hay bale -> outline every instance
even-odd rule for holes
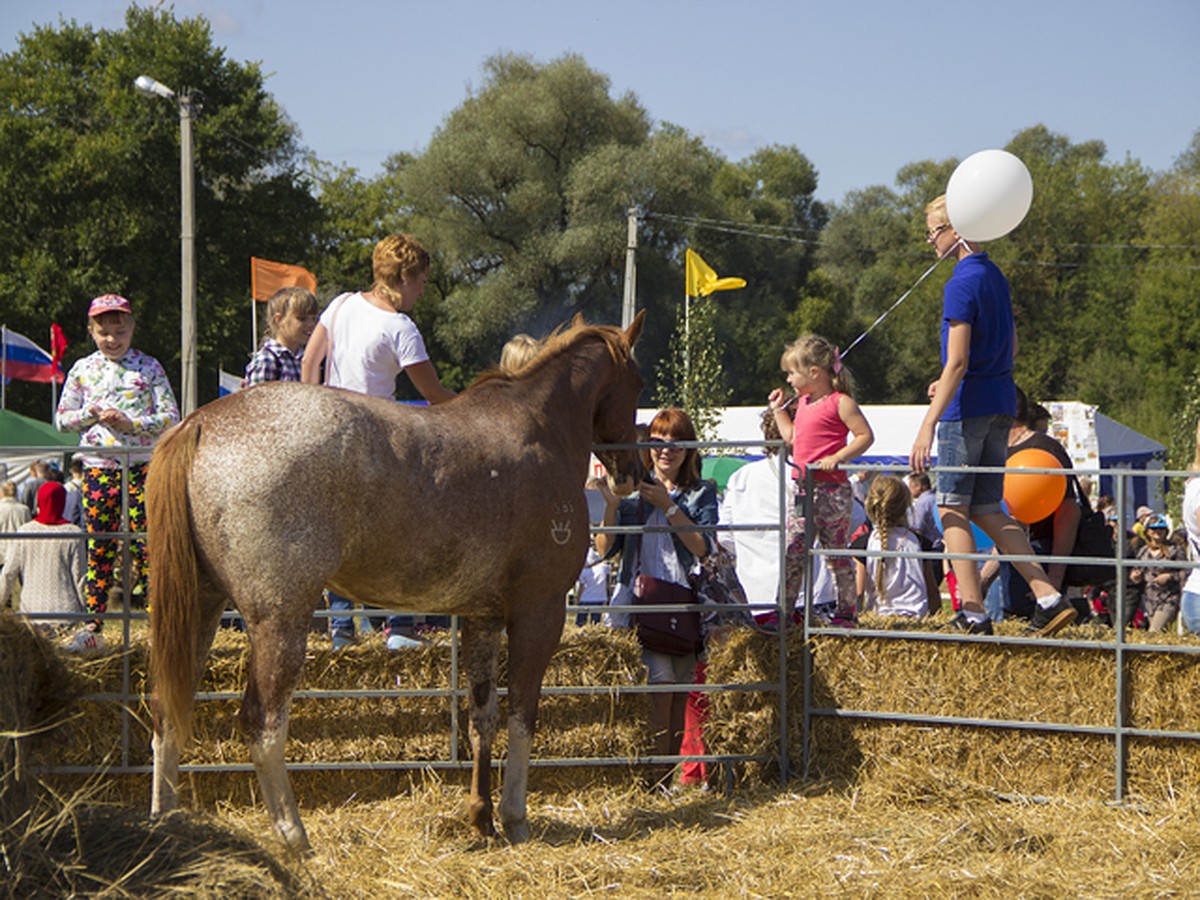
[[[821,708],[1102,726],[1114,724],[1114,654],[1092,648],[867,639],[850,634],[813,637],[813,702]],[[927,772],[944,782],[953,776],[998,792],[1071,796],[1111,795],[1115,788],[1113,742],[1108,737],[816,717],[810,737],[809,776],[834,782],[911,781],[914,772]],[[536,759],[640,756],[650,752],[649,695],[632,695],[622,689],[645,682],[639,647],[633,635],[596,626],[569,627],[547,671],[546,686],[601,685],[609,690],[594,696],[543,696],[533,754]],[[288,760],[303,763],[404,761],[469,759],[466,694],[459,697],[460,746],[448,746],[453,701],[445,697],[299,699],[292,705]],[[324,636],[312,637],[301,689],[449,687],[450,640],[444,633],[414,652],[388,653],[377,638],[335,654]],[[778,700],[773,692],[713,692],[706,741],[712,753],[754,755],[765,761],[735,768],[743,782],[779,777]],[[1200,687],[1200,657],[1130,653],[1127,657],[1131,723],[1140,727],[1199,730],[1191,699]],[[1187,742],[1130,738],[1128,789],[1146,798],[1189,795],[1200,782],[1200,751]],[[120,746],[121,711],[110,701],[86,701],[50,754],[34,750],[32,759],[49,764],[103,765]],[[710,652],[709,683],[776,682],[779,668],[779,637],[739,630]],[[196,741],[184,752],[183,763],[248,763],[248,752],[236,718],[241,699],[204,701],[196,709]],[[297,794],[306,805],[339,804],[348,796],[385,797],[414,782],[404,771],[293,772]],[[127,655],[117,652],[69,664],[88,692],[119,692],[126,664],[134,689],[145,689],[145,644],[137,639]],[[201,690],[242,693],[248,644],[241,632],[219,633]],[[788,671],[788,752],[793,774],[800,774],[803,745],[802,633],[785,634]],[[255,780],[245,772],[195,774],[188,779],[193,803],[254,802]],[[534,768],[530,779],[538,788],[629,778],[624,767]],[[144,699],[135,704],[130,763],[149,764],[149,718]],[[109,778],[114,798],[146,803],[149,778]],[[1191,639],[1133,633],[1129,641],[1139,647]],[[1112,632],[1088,627],[1068,630],[1067,636],[1109,640]],[[910,627],[908,623],[866,618],[863,624],[880,629]],[[1005,622],[999,633],[1019,634],[1021,624]],[[501,730],[495,752],[503,754],[506,738]],[[446,780],[461,782],[463,773],[445,772]],[[501,686],[507,661],[502,649]]]
[[[1111,651],[1079,647],[863,639],[850,634],[812,637],[813,702],[818,708],[1108,727],[1115,725],[1115,656]],[[916,773],[943,783],[962,781],[1001,793],[1083,797],[1112,796],[1116,790],[1114,740],[1102,735],[897,723],[823,716],[814,718],[809,747],[809,776],[837,783],[911,783]],[[1200,689],[1200,656],[1132,653],[1127,656],[1128,723],[1140,728],[1196,731],[1200,714],[1191,700]],[[778,715],[775,695],[712,694],[712,715],[705,734],[711,753],[758,753],[769,762],[744,769],[747,777],[772,779],[778,776]],[[1195,797],[1200,783],[1200,748],[1192,742],[1130,737],[1128,741],[1127,791],[1142,800]],[[709,681],[777,680],[778,637],[741,632],[711,655]],[[794,773],[802,764],[802,645],[799,631],[787,635],[789,676],[788,721],[789,757]],[[1192,638],[1134,632],[1127,639],[1135,646],[1192,643]],[[1111,641],[1113,633],[1096,625],[1069,629],[1065,637]],[[911,629],[911,624],[867,616],[862,624],[873,629]],[[996,628],[999,634],[1020,635],[1024,624],[1006,621]]]
[[[29,802],[31,787],[27,772],[32,753],[40,746],[53,745],[52,735],[69,716],[72,702],[82,688],[56,653],[51,643],[32,629],[25,620],[5,610],[0,610],[0,824],[8,822],[21,814]]]
[[[610,691],[590,696],[543,696],[539,708],[539,726],[533,749],[534,758],[634,757],[650,751],[649,698],[621,690],[645,680],[638,644],[631,635],[593,626],[568,629],[548,668],[545,686],[606,686]],[[470,760],[465,671],[458,700],[459,746],[450,748],[452,699],[444,696],[296,698],[289,713],[289,763],[449,761],[455,748],[459,760]],[[451,635],[436,632],[423,647],[392,654],[375,638],[334,654],[326,637],[312,635],[299,690],[449,689]],[[249,764],[248,749],[237,718],[250,645],[243,633],[223,629],[216,638],[200,688],[201,692],[234,692],[238,697],[197,702],[194,719],[195,740],[181,753],[182,764]],[[119,693],[127,665],[131,687],[139,693],[128,750],[131,765],[150,765],[150,716],[147,701],[147,650],[143,634],[137,634],[127,654],[112,650],[93,659],[71,661],[86,693]],[[49,765],[103,766],[116,760],[121,747],[122,709],[108,700],[89,700],[79,703],[76,722],[51,753],[43,753],[37,761]],[[407,780],[403,773],[350,771],[336,775],[293,773],[298,798],[309,803],[342,803],[348,794],[380,797],[392,795]],[[194,801],[223,802],[253,796],[253,778],[244,772],[190,774],[184,781]],[[147,778],[110,778],[105,798],[140,804],[148,801]],[[561,779],[580,780],[572,769],[535,769],[530,780],[543,787]],[[506,746],[506,733],[501,729],[493,752],[500,758]],[[500,687],[505,686],[506,645],[501,644]],[[78,785],[78,778],[62,777],[64,786]]]

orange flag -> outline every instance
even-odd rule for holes
[[[317,282],[313,274],[303,267],[251,257],[251,284],[253,300],[266,301],[281,287],[299,286],[315,292]]]

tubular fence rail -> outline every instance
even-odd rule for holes
[[[823,717],[881,721],[926,726],[966,726],[976,728],[1104,736],[1114,740],[1115,801],[1125,800],[1127,784],[1126,755],[1130,737],[1200,741],[1200,732],[1132,727],[1128,724],[1131,701],[1127,680],[1130,657],[1140,654],[1200,654],[1200,640],[1194,645],[1132,644],[1127,641],[1127,596],[1125,570],[1148,563],[1127,558],[1125,528],[1117,528],[1118,544],[1113,559],[1072,559],[1077,563],[1104,563],[1115,567],[1112,640],[1082,640],[965,634],[951,631],[851,629],[819,626],[811,617],[812,604],[807,604],[800,664],[803,681],[803,702],[800,710],[788,710],[789,655],[786,628],[777,629],[777,676],[774,681],[667,685],[656,684],[545,686],[543,696],[572,696],[699,692],[755,692],[771,698],[777,709],[779,775],[784,783],[792,776],[787,719],[792,712],[802,717],[801,773],[807,775],[813,719]],[[929,715],[815,706],[812,691],[812,658],[809,637],[817,635],[852,641],[977,642],[1078,648],[1108,652],[1115,658],[1114,724],[1107,726]],[[459,711],[469,694],[461,685],[458,620],[451,618],[449,687],[436,689],[388,689],[296,690],[295,699],[392,698],[443,697],[449,704],[451,725],[447,752],[442,758],[419,760],[289,762],[290,770],[350,771],[359,770],[465,769],[472,763],[459,753],[461,723]],[[123,604],[119,612],[25,615],[33,623],[53,620],[66,626],[96,619],[106,620],[105,636],[119,632],[122,650],[131,648],[135,622],[147,620],[147,612],[130,608],[131,539],[145,539],[145,533],[129,531],[128,495],[123,497],[121,530],[103,533],[106,539],[121,540]],[[134,763],[131,751],[135,716],[145,697],[133,687],[132,654],[123,652],[120,691],[83,695],[82,700],[114,704],[121,712],[121,742],[117,755],[102,767],[110,774],[149,774],[151,766]],[[787,535],[786,516],[792,467],[781,452],[775,455],[779,476],[778,517],[774,521],[718,526],[719,531],[770,531],[779,535],[779,599],[775,605],[751,604],[751,611],[776,613],[780,624],[791,620],[792,604],[783,602]],[[627,756],[531,759],[531,766],[547,767],[673,764],[684,760],[726,764],[726,790],[732,790],[734,764],[769,761],[758,755],[710,754],[701,756]],[[1076,469],[1074,475],[1112,477],[1118,522],[1132,522],[1132,479],[1190,478],[1190,472],[1122,469]],[[813,529],[808,530],[809,553],[815,556],[987,560],[990,553],[899,552],[813,548]],[[758,456],[768,447],[781,448],[779,441],[715,442],[678,442],[678,446],[728,454],[732,452]],[[0,448],[0,457],[63,457],[62,447]],[[249,762],[182,765],[182,773],[253,771]],[[701,527],[596,526],[592,531],[619,534],[653,531],[698,531]],[[620,606],[608,604],[608,612],[701,610],[705,606]],[[46,774],[91,774],[101,767],[50,765],[39,770]],[[849,465],[844,470],[905,474],[903,466]],[[197,702],[238,699],[240,691],[198,692]],[[127,484],[130,449],[107,448],[101,451],[120,461]],[[1040,556],[1003,556],[1006,561],[1068,562],[1068,557]],[[567,604],[566,617],[597,612],[594,605]],[[813,568],[810,564],[805,572],[805,597],[813,597]],[[1196,561],[1160,562],[1163,568],[1192,569]],[[355,617],[377,617],[389,610],[351,610]],[[803,514],[811,521],[811,490],[804,491]],[[79,540],[55,535],[32,535],[37,540]],[[1029,468],[1028,474],[1055,473],[1062,470]],[[649,445],[613,444],[600,449],[644,447]],[[0,541],[19,536],[13,532],[0,532]],[[334,613],[320,609],[314,615],[326,619]],[[995,468],[975,468],[974,472],[1003,472]],[[944,468],[939,471],[968,471],[964,468]],[[811,468],[803,479],[811,486]]]

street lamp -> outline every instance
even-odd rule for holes
[[[194,173],[192,127],[194,107],[190,93],[186,89],[179,95],[163,84],[146,75],[139,75],[134,82],[135,89],[142,95],[172,100],[177,103],[180,115],[181,169],[181,265],[182,273],[181,296],[181,407],[184,416],[196,409],[197,358],[196,331],[194,231]]]

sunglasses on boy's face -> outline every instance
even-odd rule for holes
[[[950,227],[950,223],[944,223],[926,231],[926,238],[927,242],[932,242],[940,232]]]

